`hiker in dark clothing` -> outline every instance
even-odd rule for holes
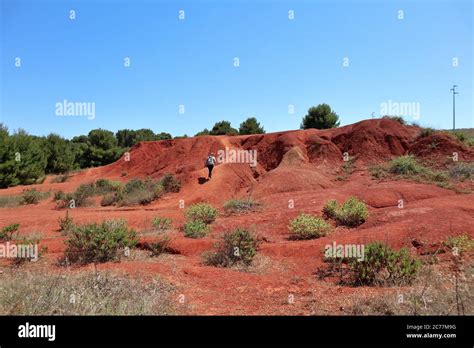
[[[211,151],[208,156],[205,164],[208,169],[208,178],[210,179],[212,176],[212,171],[216,162],[216,158],[215,158],[213,153]]]

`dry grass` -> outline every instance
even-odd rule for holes
[[[174,313],[171,299],[172,287],[161,280],[156,278],[146,283],[128,276],[114,273],[97,273],[89,271],[78,273],[45,274],[41,272],[31,272],[15,269],[0,274],[0,315],[170,315]]]

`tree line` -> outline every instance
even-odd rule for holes
[[[4,124],[0,122],[0,188],[4,188],[24,184],[32,184],[41,182],[47,174],[60,174],[79,169],[101,166],[114,162],[135,144],[142,141],[152,141],[172,139],[171,134],[163,132],[155,133],[150,129],[131,130],[127,129],[120,130],[115,133],[102,129],[91,130],[87,135],[76,136],[69,140],[53,133],[46,136],[37,136],[28,134],[25,130],[20,129],[10,134],[9,130]],[[255,117],[250,117],[240,124],[239,129],[232,128],[230,121],[217,121],[210,130],[205,129],[194,136],[214,135],[238,135],[261,134],[266,132]],[[301,129],[314,128],[330,128],[339,126],[338,117],[326,103],[308,109],[308,114],[304,117],[301,125]],[[188,137],[184,135],[175,137],[179,138]]]

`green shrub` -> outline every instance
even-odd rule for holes
[[[451,249],[457,253],[458,255],[463,253],[464,252],[469,251],[474,249],[474,239],[473,239],[467,234],[462,234],[464,235],[454,236],[450,236],[444,244]]]
[[[308,129],[313,128],[322,129],[335,128],[339,126],[339,117],[331,108],[328,104],[319,104],[308,109],[308,113],[304,117],[300,126],[301,129]]]
[[[426,127],[428,128],[422,128],[419,133],[418,136],[418,138],[421,138],[429,136],[435,133],[435,130],[432,128]]]
[[[464,180],[470,179],[474,174],[474,165],[469,163],[462,163],[462,162],[455,165],[449,169],[449,176],[452,178],[463,181]]]
[[[356,227],[360,225],[365,222],[368,217],[368,210],[366,204],[354,197],[352,197],[347,200],[337,212],[336,217],[336,221],[338,225],[343,225],[349,227]]]
[[[224,211],[228,214],[238,214],[253,211],[258,207],[260,206],[260,204],[252,199],[253,198],[245,198],[241,199],[232,199],[226,202],[223,207],[224,207]]]
[[[64,218],[59,218],[58,220],[60,228],[60,232],[64,233],[65,234],[69,233],[75,226],[75,224],[73,218],[69,217],[69,211],[66,211],[66,214]]]
[[[216,218],[218,214],[217,210],[209,204],[205,203],[198,203],[192,205],[186,209],[185,214],[187,219],[191,221],[198,220],[203,221],[206,225],[212,223]]]
[[[126,183],[124,187],[124,190],[126,194],[131,193],[134,191],[145,189],[145,183],[143,180],[134,178]]]
[[[15,235],[16,236],[19,229],[20,224],[18,223],[14,223],[3,227],[0,231],[0,240],[8,241],[14,239]]]
[[[184,229],[184,235],[189,238],[202,238],[206,236],[209,232],[209,227],[207,224],[200,220],[193,220],[186,222],[183,227]]]
[[[95,187],[94,183],[89,183],[85,184],[81,184],[72,194],[72,199],[74,200],[74,203],[76,207],[80,207],[85,206],[89,204],[89,202],[88,198],[89,198],[95,195]],[[65,197],[67,198],[71,198],[71,197]],[[68,199],[69,203],[70,199]]]
[[[99,263],[119,259],[121,254],[125,248],[135,246],[137,242],[136,232],[132,229],[128,228],[125,220],[107,220],[100,223],[94,223],[77,226],[71,230],[66,241],[66,247],[65,255],[68,261],[72,263],[84,264],[91,263]]]
[[[321,218],[306,214],[300,214],[299,216],[291,221],[289,225],[289,229],[291,234],[291,239],[298,239],[302,240],[309,239],[318,238],[327,234],[332,227]]]
[[[149,248],[152,257],[158,256],[163,253],[166,252],[169,246],[170,240],[167,234],[162,234],[158,236],[158,237],[155,241],[149,244]]]
[[[122,183],[118,181],[113,181],[106,179],[100,179],[95,182],[95,194],[104,194],[117,191],[118,190],[122,187]]]
[[[404,117],[398,116],[391,116],[387,115],[382,117],[386,119],[391,119],[398,122],[403,125],[406,125],[406,121],[402,118]]]
[[[118,191],[118,197],[117,199],[120,205],[125,205],[127,206],[132,205],[143,204],[148,204],[157,199],[163,194],[164,190],[163,186],[158,182],[150,179],[144,180],[137,179],[133,179],[126,183],[123,189]]]
[[[389,165],[389,170],[391,173],[403,175],[413,175],[421,173],[423,171],[423,167],[419,165],[415,159],[411,154],[406,156],[401,156],[392,160]]]
[[[172,220],[169,218],[155,217],[152,219],[152,223],[153,227],[159,231],[163,232],[168,230],[172,228]]]
[[[245,229],[241,228],[238,228],[234,230],[224,233],[220,242],[216,244],[215,251],[203,253],[203,261],[205,265],[221,267],[229,267],[237,264],[241,264],[245,266],[249,266],[257,252],[259,244],[258,240],[252,233]]]
[[[45,193],[38,191],[34,188],[30,189],[27,189],[23,190],[20,203],[26,205],[31,204],[35,204],[39,203],[39,201],[45,198],[49,195],[49,193]]]
[[[465,142],[467,138],[465,134],[461,132],[453,132],[452,134],[454,135],[456,139],[462,142]]]
[[[101,202],[101,206],[110,206],[117,202],[118,202],[118,194],[116,193],[108,193],[102,197]]]
[[[407,249],[403,248],[396,252],[388,246],[379,242],[375,242],[365,246],[364,260],[360,261],[355,259],[351,259],[348,264],[352,278],[352,282],[356,285],[378,285],[388,283],[395,283],[397,284],[410,283],[414,278],[421,267],[421,261],[411,257]]]
[[[172,174],[166,174],[161,178],[160,183],[162,185],[165,192],[175,192],[175,193],[180,191],[181,185],[180,181],[175,178]]]
[[[323,216],[327,217],[325,218],[335,219],[338,211],[340,208],[336,200],[332,199],[326,202],[322,210]]]

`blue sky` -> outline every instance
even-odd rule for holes
[[[448,1],[433,0],[385,1],[328,0],[324,1],[271,1],[267,0],[213,1],[118,1],[0,0],[1,44],[0,58],[1,120],[12,130],[20,127],[33,134],[42,135],[54,132],[69,138],[100,127],[111,130],[149,128],[157,132],[166,131],[174,135],[193,134],[223,119],[229,120],[235,128],[247,117],[256,116],[268,132],[298,128],[309,106],[326,102],[339,114],[343,125],[380,115],[382,103],[420,103],[420,124],[437,128],[450,128],[452,124],[452,98],[449,90],[453,84],[458,84],[457,111],[457,127],[474,127],[473,96],[473,6],[470,0]],[[63,100],[95,103],[95,118],[55,115],[55,105]],[[131,67],[124,67],[125,56],[130,58]],[[185,11],[185,20],[178,19],[180,9]],[[21,67],[14,66],[16,57],[21,58]],[[240,67],[234,67],[234,57],[239,57]],[[69,17],[71,9],[77,14],[73,21]],[[294,20],[288,19],[290,10],[294,10]],[[184,105],[185,113],[179,114],[179,105]],[[294,114],[288,113],[289,105],[294,105]],[[343,66],[344,58],[348,58],[349,66]],[[456,56],[459,64],[452,66]]]

